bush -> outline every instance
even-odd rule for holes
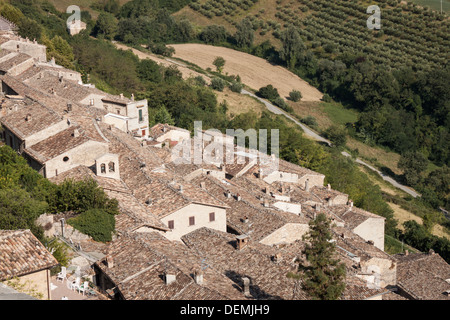
[[[270,84],[268,85],[260,88],[256,93],[257,96],[270,100],[274,100],[279,97],[280,97],[278,92],[276,88],[275,88]]]
[[[223,79],[216,77],[214,77],[211,81],[211,87],[215,90],[219,91],[223,91],[224,87],[225,87],[226,83]]]
[[[233,81],[231,85],[229,87],[231,91],[235,92],[240,93],[242,89],[242,84],[240,82],[234,81]]]
[[[295,102],[299,101],[302,97],[302,95],[300,91],[296,90],[292,90],[289,94],[290,99]]]
[[[345,145],[346,143],[346,134],[345,130],[337,126],[333,125],[332,125],[324,132],[324,136],[332,142],[336,147],[340,147]]]
[[[280,97],[276,97],[278,98],[273,99],[273,101],[272,101],[275,105],[288,112],[293,112],[293,109]]]
[[[115,229],[115,220],[114,216],[101,209],[90,209],[74,218],[68,219],[66,222],[84,234],[88,235],[92,237],[94,241],[103,242],[107,242],[112,240],[112,233]]]

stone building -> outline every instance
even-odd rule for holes
[[[51,300],[50,277],[50,269],[58,265],[57,261],[38,239],[28,230],[0,230],[0,281],[6,281],[15,279],[27,289],[34,292],[39,295],[45,300]]]

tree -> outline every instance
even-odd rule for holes
[[[213,65],[216,66],[216,70],[220,73],[222,73],[223,69],[224,66],[226,62],[224,58],[222,57],[216,57],[214,61],[213,60]]]
[[[114,37],[117,31],[117,23],[115,17],[111,14],[107,12],[102,12],[98,17],[93,32],[95,36],[103,35],[106,39],[112,40]]]
[[[203,41],[208,44],[218,44],[227,40],[227,34],[226,30],[223,26],[215,25],[208,25],[200,34],[199,38]]]
[[[335,250],[335,245],[332,241],[332,236],[330,228],[331,223],[325,214],[321,213],[314,220],[309,221],[310,231],[302,237],[306,243],[303,253],[310,265],[306,267],[301,265],[299,267],[300,271],[304,270],[302,278],[302,284],[303,290],[311,296],[311,298],[321,300],[335,300],[339,298],[345,289],[345,278],[346,274],[345,265],[338,260],[334,258]]]
[[[403,154],[397,164],[398,168],[403,169],[404,173],[404,177],[408,185],[414,186],[421,180],[420,174],[426,169],[428,162],[425,156],[421,153],[417,151],[408,151]]]
[[[306,48],[297,30],[294,26],[290,26],[282,32],[280,36],[280,41],[281,39],[282,46],[280,50],[280,58],[286,63],[288,68],[294,68],[297,64],[304,56]]]
[[[163,105],[156,113],[155,116],[155,123],[160,123],[165,124],[174,125],[175,121],[173,119],[171,115],[168,111]]]
[[[251,46],[253,42],[254,36],[253,26],[250,20],[251,19],[245,18],[236,26],[237,30],[234,37],[237,45],[242,48],[248,47],[252,47]]]
[[[302,98],[302,95],[300,91],[296,90],[292,90],[289,94],[289,96],[292,101],[297,102]]]
[[[260,88],[256,93],[256,95],[262,98],[270,100],[273,100],[279,97],[280,97],[277,89],[275,88],[270,84],[268,85]]]
[[[214,90],[221,91],[225,88],[225,84],[226,84],[224,80],[218,77],[215,77],[211,79],[211,86]]]
[[[342,128],[335,125],[331,125],[324,133],[324,136],[330,140],[336,147],[340,147],[345,145],[347,140],[345,130]]]

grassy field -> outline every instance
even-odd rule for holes
[[[433,10],[440,11],[441,9],[441,2],[442,4],[442,11],[445,12],[449,13],[450,11],[450,0],[408,0],[410,1],[417,4],[421,6],[427,6],[431,8]]]

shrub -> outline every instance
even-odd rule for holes
[[[101,209],[91,209],[75,217],[67,220],[67,223],[84,234],[88,235],[92,237],[94,241],[103,242],[107,242],[112,240],[112,233],[115,228],[115,220],[114,216]]]
[[[294,110],[280,97],[276,97],[278,98],[273,99],[273,101],[272,101],[275,105],[288,112],[292,112]]]
[[[279,97],[280,97],[278,92],[276,88],[275,88],[270,84],[268,85],[260,88],[259,91],[256,92],[256,95],[262,98],[273,100]]]
[[[211,87],[215,90],[219,91],[223,91],[224,88],[226,83],[225,82],[223,79],[216,77],[214,77],[211,81]]]
[[[295,102],[299,101],[302,97],[302,95],[300,91],[296,90],[292,90],[289,94],[290,99]]]
[[[240,82],[234,81],[233,81],[231,85],[229,87],[231,91],[235,92],[240,93],[242,89],[242,84]]]

